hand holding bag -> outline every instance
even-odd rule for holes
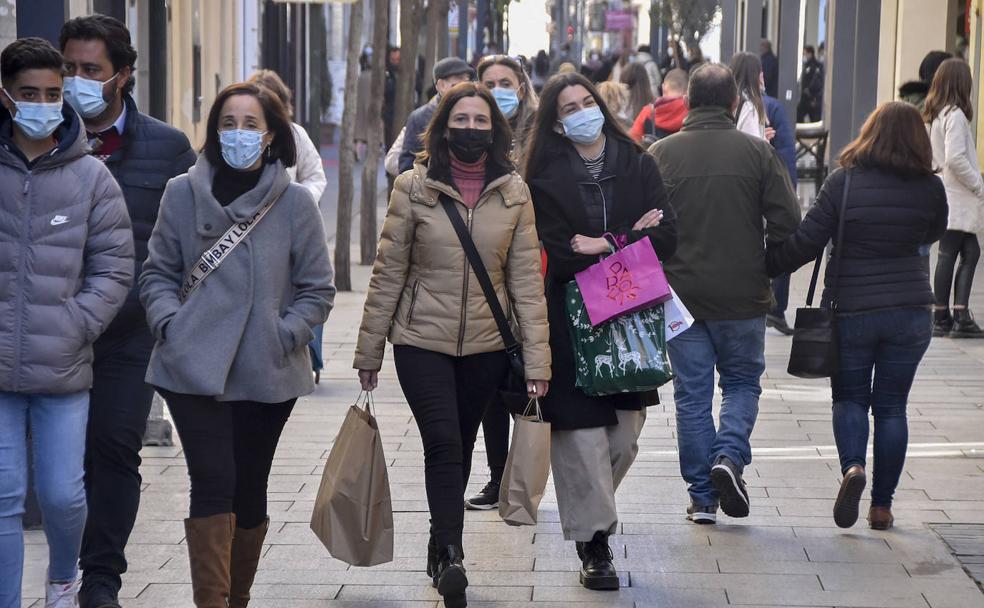
[[[550,452],[551,424],[544,421],[538,400],[529,400],[524,415],[514,417],[514,428],[508,456],[500,485],[499,504],[499,514],[507,524],[515,526],[536,524],[539,505],[543,497],[550,472]]]
[[[838,280],[847,202],[851,181],[851,171],[847,171],[839,213],[837,234],[834,243],[834,250],[831,259],[831,282],[829,286],[831,297],[828,307],[812,308],[824,251],[820,252],[815,263],[807,298],[806,307],[797,308],[789,362],[787,370],[790,375],[806,379],[812,379],[830,377],[838,371],[839,359],[836,319],[836,304]]]
[[[311,520],[311,528],[333,557],[354,566],[372,566],[392,561],[394,548],[394,531],[390,490],[381,438],[375,418],[370,410],[371,393],[366,393],[363,403],[351,406],[339,431],[325,465]]]

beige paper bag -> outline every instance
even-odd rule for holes
[[[333,557],[354,566],[371,566],[388,562],[393,560],[394,532],[390,490],[380,434],[376,422],[369,409],[370,398],[366,396],[364,407],[356,405],[351,406],[339,431],[325,466],[311,520],[311,528]]]
[[[544,494],[550,470],[550,440],[551,428],[550,423],[544,422],[538,401],[532,399],[523,416],[514,416],[514,431],[500,487],[499,504],[499,514],[508,525],[536,525],[539,504]]]

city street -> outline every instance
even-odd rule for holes
[[[612,540],[623,584],[620,592],[591,592],[579,587],[573,543],[562,540],[552,488],[542,503],[537,527],[513,528],[502,523],[495,512],[466,512],[465,547],[470,606],[510,608],[517,606],[627,608],[631,607],[812,606],[917,608],[967,608],[984,606],[984,596],[938,534],[964,530],[955,524],[976,524],[977,552],[981,552],[984,483],[984,342],[935,339],[920,369],[909,406],[910,449],[895,508],[896,529],[886,532],[869,531],[863,519],[850,531],[836,528],[830,513],[840,478],[830,423],[830,392],[827,382],[795,379],[784,373],[790,340],[770,330],[767,340],[768,367],[758,423],[752,438],[755,461],[744,471],[752,502],[751,517],[738,521],[721,516],[716,526],[698,526],[685,521],[687,493],[678,471],[671,387],[660,390],[663,405],[650,409],[637,461],[619,491],[620,530]],[[324,464],[336,432],[359,391],[351,364],[369,269],[356,266],[353,275],[354,292],[340,294],[325,330],[326,369],[315,393],[299,400],[280,444],[269,485],[271,528],[249,606],[304,608],[322,607],[431,608],[441,605],[424,572],[428,522],[420,440],[388,357],[375,398],[389,471],[396,527],[395,561],[372,569],[353,568],[331,559],[307,525]],[[120,599],[127,608],[191,607],[191,587],[182,520],[188,510],[188,478],[180,447],[143,449],[143,501],[128,551],[130,565]],[[46,553],[42,532],[27,532],[27,570],[24,583],[24,606],[41,607]],[[470,490],[477,490],[488,479],[483,445],[479,439]],[[793,279],[792,308],[802,300],[809,273],[804,269]],[[984,311],[984,290],[978,289],[971,304]],[[336,172],[331,168],[327,196],[334,193]]]

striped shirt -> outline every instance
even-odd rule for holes
[[[590,174],[593,179],[597,181],[604,166],[605,158],[605,149],[603,148],[600,154],[596,157],[592,159],[586,158],[582,155],[581,157],[589,174]]]

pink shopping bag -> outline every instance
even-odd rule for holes
[[[595,326],[616,317],[643,309],[672,299],[672,294],[661,264],[649,239],[644,238],[622,248],[583,271],[576,274],[575,279],[583,297],[590,322]]]

